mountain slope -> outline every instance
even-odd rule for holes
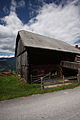
[[[0,72],[9,72],[17,70],[16,69],[16,58],[14,57],[10,58],[0,58]]]

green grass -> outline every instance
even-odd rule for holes
[[[73,88],[80,85],[80,83],[76,83],[68,85],[67,85],[60,87],[48,89],[41,90],[41,88],[40,84],[33,84],[29,85],[31,84],[26,84],[23,79],[21,79],[17,76],[3,76],[5,77],[0,77],[0,101],[3,100],[15,98],[19,97],[32,95],[35,94],[41,94],[45,93],[52,92],[60,90]]]

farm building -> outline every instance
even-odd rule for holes
[[[17,74],[19,74],[24,78],[25,78],[28,83],[31,83],[31,76],[43,75],[49,73],[54,74],[52,75],[57,74],[57,76],[62,76],[63,72],[62,74],[61,64],[62,66],[67,68],[65,64],[65,63],[61,61],[68,61],[72,63],[75,62],[75,58],[80,55],[80,50],[79,50],[72,46],[67,43],[64,42],[59,40],[55,40],[55,39],[40,35],[30,32],[22,30],[20,32],[19,30],[16,40],[16,47],[15,51],[16,61],[16,70]],[[67,69],[63,71],[65,72],[64,73],[64,74],[67,73],[66,71],[72,74],[73,72],[69,72],[69,69],[68,70]],[[76,63],[79,68],[80,66],[77,64],[79,63]],[[73,69],[72,67],[70,71]],[[73,68],[73,65],[72,66]],[[75,69],[75,66],[74,67]]]

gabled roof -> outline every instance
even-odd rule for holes
[[[57,40],[53,38],[51,38],[37,34],[30,32],[22,30],[17,33],[19,34],[24,46],[29,47],[39,48],[52,50],[61,51],[75,53],[80,54],[80,50],[77,49],[73,46],[72,46],[69,44],[65,42],[58,40]]]

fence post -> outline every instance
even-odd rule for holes
[[[63,77],[63,85],[65,83],[64,78],[64,74]]]
[[[39,78],[41,79],[41,89],[44,89],[43,78],[44,77]]]
[[[31,80],[31,85],[32,83],[32,73],[30,76]]]
[[[80,69],[78,69],[77,79],[79,83],[80,81]]]
[[[51,77],[51,72],[49,72],[49,80]]]

